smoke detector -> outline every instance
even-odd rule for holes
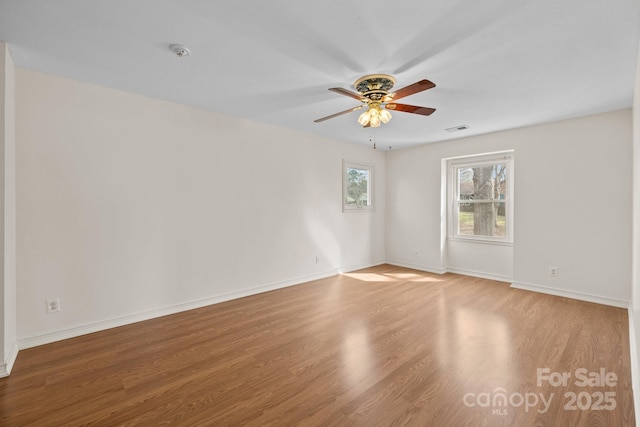
[[[184,57],[189,55],[190,54],[190,50],[186,47],[182,45],[178,44],[173,44],[168,47],[172,50],[170,51],[174,52],[178,57]]]

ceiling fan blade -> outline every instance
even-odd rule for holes
[[[398,111],[428,116],[437,110],[436,109],[427,107],[415,106],[404,104],[390,103],[386,104],[385,108],[392,111]]]
[[[355,99],[360,101],[364,101],[367,99],[366,98],[359,94],[342,88],[329,88],[330,91],[344,95]]]
[[[337,117],[357,110],[362,108],[363,106],[361,105],[356,107],[355,107],[324,117],[313,121],[316,123],[319,123],[329,119]]]
[[[383,101],[388,102],[388,101],[397,100],[410,95],[433,88],[435,84],[428,80],[424,79],[415,83],[400,89],[384,97]]]

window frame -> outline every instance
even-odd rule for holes
[[[374,166],[370,164],[343,160],[342,175],[342,212],[374,212],[374,199],[373,195],[374,191]],[[367,205],[353,205],[347,204],[347,195],[348,193],[347,188],[348,184],[347,171],[349,169],[356,169],[367,170],[369,176],[367,182]]]
[[[451,158],[447,159],[447,187],[448,209],[447,216],[449,225],[447,229],[447,238],[451,240],[484,243],[513,245],[513,227],[514,217],[513,212],[514,190],[514,150],[503,151]],[[506,224],[504,237],[462,234],[459,233],[459,207],[461,202],[460,193],[459,170],[487,165],[499,164],[506,164],[506,180],[505,199],[497,199],[505,205],[505,216]],[[476,204],[494,201],[494,199],[489,200],[473,200],[464,202]]]

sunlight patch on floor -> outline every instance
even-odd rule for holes
[[[383,275],[372,273],[343,273],[343,275],[352,278],[363,281],[370,282],[375,282],[394,281],[394,279]]]
[[[442,282],[442,279],[431,277],[422,276],[418,274],[412,273],[395,273],[393,274],[387,274],[387,276],[397,279],[404,280],[408,280],[414,282]]]
[[[348,277],[367,282],[388,282],[400,280],[404,280],[412,282],[442,282],[443,279],[427,276],[423,276],[413,273],[396,273],[388,274],[366,273],[342,273],[342,275]]]

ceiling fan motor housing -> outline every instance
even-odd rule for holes
[[[373,75],[368,75],[359,79],[354,83],[354,87],[361,95],[374,102],[381,102],[385,96],[387,96],[389,92],[393,87],[396,82],[395,78],[392,76],[384,74],[377,74]]]

